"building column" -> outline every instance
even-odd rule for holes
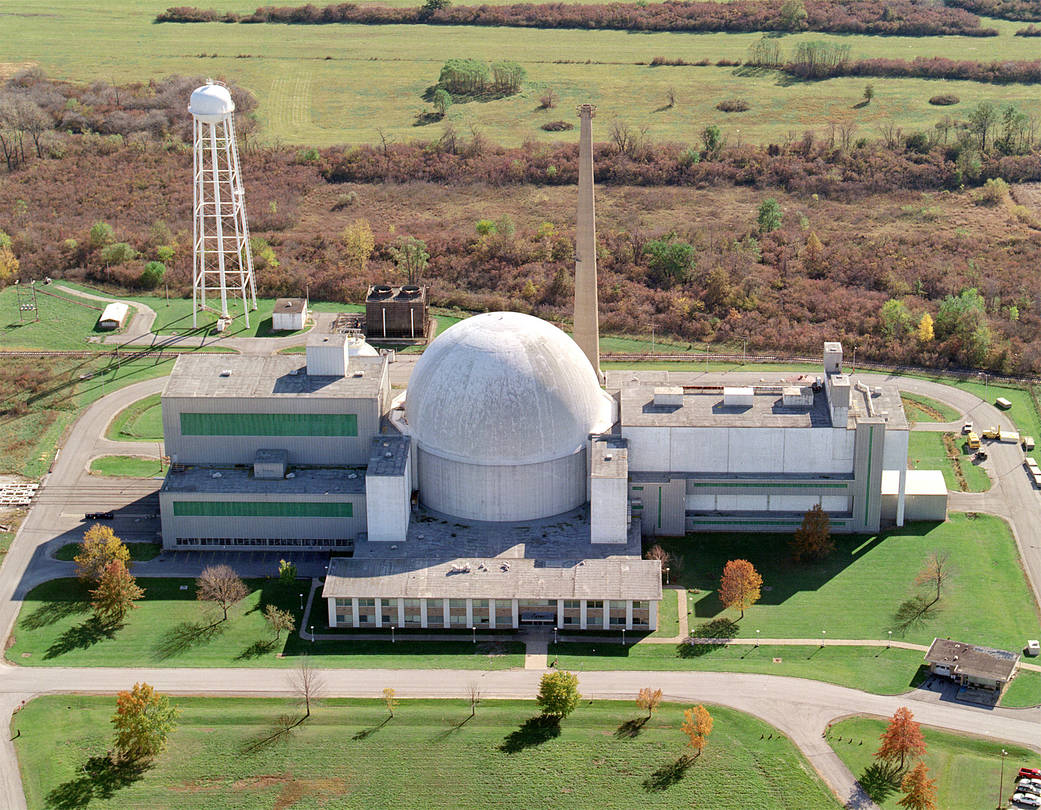
[[[473,602],[472,598],[467,598],[466,603],[466,629],[469,629],[474,626],[473,615]]]
[[[555,626],[560,628],[564,627],[564,599],[557,599],[557,606]]]
[[[513,629],[519,629],[519,599],[512,599],[512,615]]]
[[[610,600],[603,600],[602,615],[602,628],[607,632],[610,628]]]
[[[359,599],[355,596],[352,600],[352,612],[353,628],[359,628],[360,622],[358,613],[359,609]]]
[[[489,623],[489,628],[494,630],[496,627],[496,600],[491,598],[488,599]]]
[[[397,625],[399,628],[405,626],[405,613],[404,598],[398,598],[397,613],[398,617],[397,621]]]
[[[328,619],[329,627],[337,627],[336,610],[335,597],[329,597],[327,601],[328,613]]]
[[[625,626],[627,630],[631,630],[633,626],[633,604],[632,600],[626,600],[626,607]]]
[[[450,620],[450,601],[447,597],[442,600],[443,618],[443,629],[450,629],[451,625]]]
[[[382,599],[378,597],[374,598],[375,616],[374,616],[376,628],[382,628]]]
[[[587,630],[587,600],[584,599],[580,601],[580,630]]]
[[[420,599],[420,612],[421,628],[428,629],[428,607],[426,599]]]
[[[897,499],[896,518],[896,525],[901,528],[904,524],[906,485],[906,468],[902,467],[899,471],[899,479]]]
[[[648,618],[648,624],[649,630],[653,632],[657,630],[658,618],[658,610],[659,602],[653,600],[649,601]]]

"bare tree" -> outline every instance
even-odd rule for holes
[[[323,697],[325,685],[321,673],[311,665],[309,659],[305,656],[300,661],[297,666],[290,674],[291,685],[296,695],[305,707],[304,720],[310,716],[312,703],[316,703]]]
[[[480,703],[481,697],[480,686],[475,682],[470,682],[467,688],[467,692],[471,710],[471,718],[475,716],[476,710],[476,706]]]
[[[242,580],[230,566],[224,565],[206,567],[196,581],[196,588],[197,598],[201,601],[215,602],[223,611],[223,620],[227,621],[229,608],[247,596],[249,592]]]
[[[935,605],[941,598],[944,587],[948,585],[950,580],[953,576],[953,567],[949,560],[949,553],[945,551],[933,551],[927,558],[922,568],[914,580],[914,584],[927,586],[934,591],[932,598],[924,607],[928,609]]]
[[[666,91],[666,96],[667,108],[673,108],[676,103],[676,96],[675,89],[670,86]]]

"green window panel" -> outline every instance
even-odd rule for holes
[[[279,414],[247,413],[198,413],[186,412],[180,414],[181,433],[185,436],[295,436],[338,437],[358,435],[357,414]]]
[[[340,502],[279,502],[175,501],[173,505],[174,515],[178,517],[302,517],[325,518],[346,518],[353,517],[353,504]]]
[[[797,526],[801,525],[801,519],[727,519],[723,518],[717,519],[707,519],[692,518],[688,520],[692,523],[702,525],[752,525],[775,526]],[[845,525],[849,521],[832,519],[830,524],[841,526]]]
[[[848,489],[848,483],[838,483],[824,482],[820,483],[748,482],[731,482],[727,481],[711,482],[694,481],[693,486],[697,488],[707,487],[724,488],[775,488],[798,489]]]

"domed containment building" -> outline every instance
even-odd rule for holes
[[[615,419],[614,401],[599,385],[591,365],[574,341],[558,328],[537,318],[514,312],[498,312],[479,315],[457,323],[436,339],[418,361],[408,386],[405,413],[417,450],[420,500],[424,506],[453,517],[485,521],[515,521],[537,519],[570,511],[587,502],[587,447],[590,435],[609,431]]]

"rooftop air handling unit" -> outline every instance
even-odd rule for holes
[[[234,131],[233,117],[235,106],[228,88],[212,81],[195,90],[190,96],[189,111],[193,118],[193,180],[194,184],[193,249],[193,327],[197,326],[197,316],[200,309],[215,312],[219,318],[219,328],[232,320],[228,305],[229,298],[241,299],[245,324],[249,326],[249,311],[257,309],[255,281],[244,202],[244,193]],[[215,299],[219,296],[219,308],[206,302],[208,293]]]

